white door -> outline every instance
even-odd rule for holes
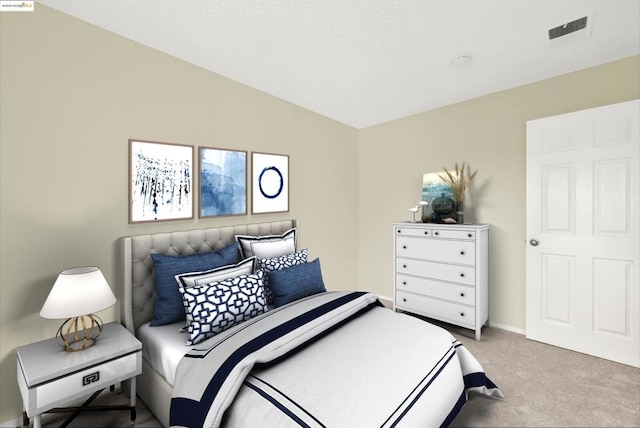
[[[526,334],[528,338],[634,366],[640,366],[640,99],[628,102],[530,121],[527,125],[527,187]]]

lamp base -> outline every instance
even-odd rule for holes
[[[72,352],[84,350],[92,346],[97,340],[103,329],[103,322],[99,317],[93,314],[77,317],[69,318],[60,326],[56,334],[57,339],[67,352]]]

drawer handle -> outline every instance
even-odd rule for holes
[[[397,233],[401,233],[403,232],[399,229],[398,228]]]
[[[466,253],[463,251],[461,251],[460,254],[463,255]]]
[[[434,232],[434,235],[437,235],[435,236],[439,235],[439,232],[435,231],[437,232]]]
[[[469,238],[473,237],[473,235],[474,234],[470,233],[468,235]]]
[[[462,317],[464,317],[465,313],[464,315],[464,312],[461,312],[460,315]]]
[[[407,268],[407,265],[405,264],[404,263],[403,268]]]
[[[406,298],[403,298],[403,302],[406,302]]]
[[[407,249],[407,246],[405,245],[404,244],[402,248],[404,249]]]
[[[406,285],[408,283],[405,281],[403,281],[403,285]]]
[[[464,273],[460,273],[460,277],[464,277],[466,275]]]
[[[424,231],[424,234],[427,235],[430,233],[428,231]]]
[[[461,297],[464,297],[465,295],[462,291],[460,294]]]

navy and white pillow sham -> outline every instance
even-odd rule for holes
[[[192,272],[176,275],[175,277],[178,287],[187,288],[208,284],[243,275],[248,275],[254,273],[257,269],[257,259],[252,257],[241,261],[234,265],[223,266],[205,271],[199,272]],[[187,327],[193,320],[189,308],[188,302],[184,300],[184,294],[181,292],[185,314],[186,312]]]
[[[263,285],[264,271],[258,270],[255,274],[243,275],[208,284],[191,287],[179,287],[185,301],[192,320],[188,327],[188,334],[187,345],[194,345],[218,333],[244,321],[266,312],[267,308]]]

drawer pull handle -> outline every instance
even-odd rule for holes
[[[424,234],[427,235],[430,233],[428,231],[424,231]]]
[[[474,234],[470,233],[468,235],[469,238],[473,237],[473,235]]]
[[[407,249],[407,246],[405,245],[404,244],[402,248],[404,249]]]
[[[405,281],[403,281],[403,285],[406,285],[408,283]]]
[[[463,311],[462,313],[461,311],[460,316],[463,317],[464,315]]]
[[[403,302],[406,302],[406,298],[403,298]]]
[[[439,235],[439,232],[435,231],[437,232],[434,232],[434,235],[437,235],[435,236]]]
[[[405,264],[404,263],[403,268],[406,268],[408,266]]]
[[[399,228],[397,231],[397,233],[401,233],[402,232]]]
[[[464,273],[460,273],[460,277],[464,277],[466,275]]]
[[[465,295],[462,291],[460,294],[461,297],[464,297]]]
[[[463,251],[461,251],[460,254],[463,255],[466,253]]]

